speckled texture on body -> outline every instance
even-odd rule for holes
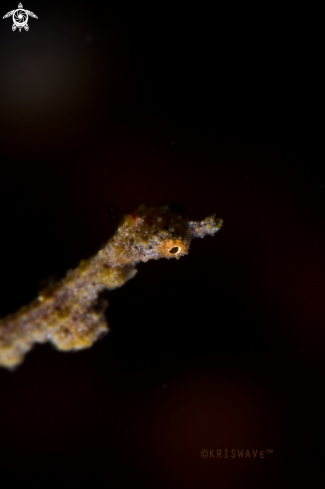
[[[146,262],[151,259],[168,258],[179,258],[188,253],[192,238],[213,235],[222,227],[222,219],[216,219],[214,215],[199,222],[191,221],[174,211],[167,205],[156,208],[142,205],[137,211],[125,216],[115,234],[101,250],[92,258],[82,261],[76,269],[68,271],[67,276],[54,286],[42,291],[35,300],[15,313],[0,320],[0,366],[11,368],[22,362],[26,353],[37,343],[51,342],[60,350],[76,350],[91,346],[100,336],[108,331],[105,313],[108,302],[102,299],[99,302],[98,295],[104,289],[114,289],[121,286],[137,273],[135,265],[140,262]]]

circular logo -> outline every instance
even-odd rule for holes
[[[28,16],[27,12],[23,9],[18,9],[14,12],[13,17],[13,21],[16,26],[16,27],[21,28],[25,26],[27,24],[28,20]]]

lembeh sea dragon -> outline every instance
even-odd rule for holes
[[[105,289],[114,289],[121,286],[128,280],[135,276],[137,263],[160,258],[180,258],[188,253],[190,243],[193,238],[213,235],[221,228],[223,221],[211,216],[200,222],[191,221],[167,205],[155,208],[141,205],[136,212],[125,215],[115,234],[97,254],[88,260],[83,260],[76,269],[68,271],[66,276],[53,287],[49,287],[41,292],[36,299],[16,312],[0,320],[0,366],[11,368],[22,362],[26,353],[37,343],[51,342],[60,350],[77,350],[91,346],[102,334],[108,331],[105,311],[108,304],[106,300],[98,300],[99,293]]]

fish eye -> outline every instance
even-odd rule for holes
[[[177,246],[172,248],[169,250],[169,253],[174,254],[176,254],[180,251],[180,247]]]

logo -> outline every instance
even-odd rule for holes
[[[13,20],[12,30],[14,31],[18,28],[20,33],[22,28],[24,28],[27,32],[29,29],[28,22],[28,18],[29,16],[37,19],[39,18],[32,12],[28,10],[23,9],[23,5],[19,2],[18,9],[8,12],[3,17],[3,19],[10,17],[11,15]]]

